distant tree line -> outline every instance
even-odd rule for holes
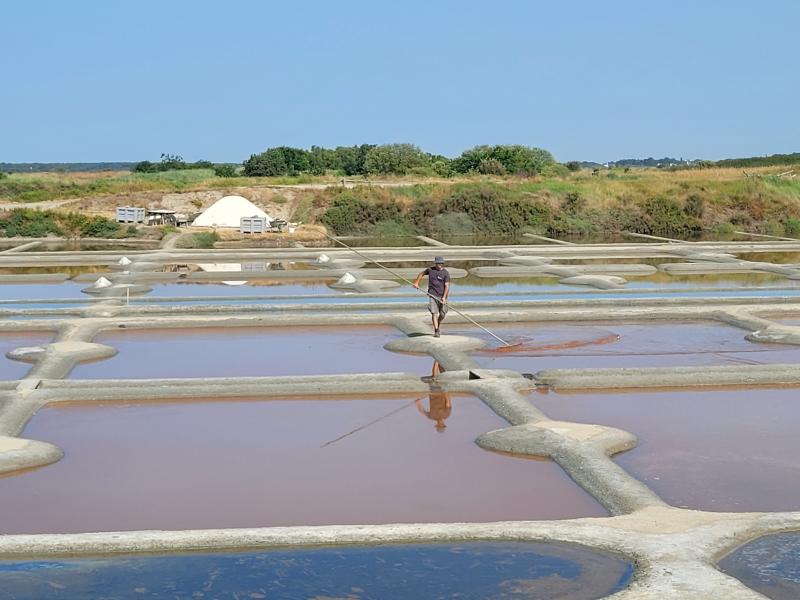
[[[65,163],[12,163],[0,162],[0,172],[9,173],[72,172],[124,171],[130,170],[134,167],[135,163],[129,162],[87,162]]]
[[[205,160],[201,160],[194,162],[186,162],[181,155],[173,154],[162,154],[160,162],[156,163],[148,161],[142,161],[135,164],[131,170],[135,173],[155,173],[179,170],[206,169],[212,169],[217,177],[235,177],[237,173],[237,165],[226,163],[214,163]]]
[[[322,175],[331,171],[348,176],[389,175],[405,175],[410,174],[448,176],[456,174],[477,173],[501,175],[536,175],[547,167],[556,163],[552,155],[546,150],[518,145],[478,146],[464,152],[455,159],[429,153],[412,144],[389,144],[381,145],[364,144],[355,146],[340,146],[332,149],[314,146],[309,150],[284,146],[270,148],[259,154],[255,154],[245,161],[243,175],[248,176],[294,176],[302,174]]]
[[[713,164],[718,167],[731,167],[740,168],[751,167],[774,166],[796,164],[800,164],[800,153],[792,153],[790,154],[774,154],[769,156],[732,159],[725,159],[717,161]]]
[[[209,161],[202,160],[194,162],[186,162],[181,155],[173,154],[162,154],[160,162],[154,163],[146,160],[137,163],[133,166],[132,171],[138,173],[153,173],[177,170],[204,169],[213,169],[215,165]]]

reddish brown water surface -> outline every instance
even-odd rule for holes
[[[418,409],[412,396],[353,400],[275,400],[95,406],[75,405],[42,409],[25,430],[25,437],[53,442],[65,450],[65,458],[49,467],[0,478],[0,533],[80,532],[160,528],[164,529],[409,522],[446,522],[560,518],[605,515],[605,511],[551,462],[508,457],[482,450],[472,442],[481,433],[507,425],[475,397],[454,397],[449,411],[433,410],[424,396]],[[425,411],[445,417],[446,428],[439,432]]]
[[[641,441],[638,447],[615,458],[619,463],[673,505],[713,511],[784,511],[800,509],[800,438],[797,427],[800,416],[800,388],[573,394],[551,394],[532,396],[534,403],[553,418],[613,426],[635,433]]]
[[[393,353],[382,348],[390,338],[400,335],[396,329],[388,327],[329,327],[307,328],[273,327],[243,327],[239,328],[178,329],[105,332],[94,340],[119,349],[119,354],[111,359],[78,366],[72,373],[72,378],[135,378],[241,376],[267,376],[375,372],[401,372],[428,373],[431,360],[427,357]]]
[[[52,340],[52,335],[48,333],[36,332],[22,332],[18,333],[4,333],[0,334],[0,379],[5,380],[14,380],[24,377],[31,367],[31,363],[24,363],[6,358],[6,353],[20,347],[48,343]]]
[[[749,342],[745,338],[746,330],[709,322],[669,322],[658,321],[646,323],[549,323],[488,326],[502,338],[517,346],[506,351],[498,347],[498,342],[479,330],[462,328],[447,329],[446,333],[456,333],[484,338],[491,342],[488,350],[478,352],[476,358],[484,367],[510,369],[522,372],[533,372],[556,368],[590,368],[792,363],[800,361],[800,346]]]

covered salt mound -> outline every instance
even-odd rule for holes
[[[128,295],[138,295],[148,293],[153,289],[150,287],[142,284],[128,283],[113,283],[104,277],[100,277],[93,285],[81,290],[84,293],[91,295],[103,297],[124,297]]]
[[[627,280],[621,277],[606,275],[579,275],[577,276],[566,277],[559,280],[559,284],[572,285],[581,285],[593,287],[599,289],[620,289],[625,287]]]
[[[330,288],[360,293],[369,293],[398,287],[400,284],[394,281],[387,280],[362,279],[349,272],[347,272],[334,283],[329,285]]]
[[[266,218],[268,222],[273,221],[272,217],[245,198],[240,196],[226,196],[217,201],[202,213],[192,222],[192,226],[201,227],[232,228],[239,228],[241,219],[249,217],[259,217]]]
[[[740,262],[740,259],[733,255],[724,253],[704,252],[699,252],[688,250],[672,251],[671,253],[681,256],[687,260],[695,262],[707,262],[730,263]]]
[[[111,281],[106,278],[102,276],[96,280],[91,287],[94,289],[102,289],[111,287],[113,285]]]
[[[551,260],[533,256],[515,256],[511,256],[498,258],[498,263],[501,265],[516,266],[514,265],[529,266],[538,266],[550,264]]]
[[[343,269],[360,268],[365,264],[366,261],[354,259],[344,259],[332,258],[326,254],[322,253],[311,263],[318,268],[323,269],[339,270]]]

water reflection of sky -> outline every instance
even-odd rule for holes
[[[673,277],[660,273],[653,276],[631,279],[622,290],[599,290],[586,286],[572,286],[559,284],[556,278],[479,278],[472,276],[453,280],[451,294],[452,301],[481,302],[543,301],[574,299],[653,299],[663,297],[722,297],[793,296],[800,293],[800,281],[793,281],[767,274],[702,275]],[[296,281],[276,282],[250,281],[243,285],[229,285],[219,282],[210,283],[188,282],[152,283],[153,292],[130,298],[133,303],[147,303],[150,299],[169,298],[213,298],[207,302],[226,304],[254,303],[267,305],[290,303],[329,304],[405,303],[424,302],[424,296],[404,285],[382,293],[363,295],[329,288],[330,281]],[[0,284],[0,308],[52,308],[81,305],[94,299],[80,291],[92,283],[69,281],[55,284]],[[74,300],[66,303],[46,303],[55,299]]]
[[[314,548],[255,552],[51,560],[0,563],[0,585],[9,598],[22,600],[88,597],[97,598],[206,598],[347,598],[353,600],[431,600],[441,598],[491,598],[497,600],[514,600],[526,598],[587,600],[606,596],[625,587],[632,576],[633,566],[618,558],[577,546],[518,542],[474,542],[455,545],[442,544],[364,547]]]
[[[722,559],[719,564],[722,571],[737,578],[747,586],[774,600],[796,600],[800,595],[800,532],[788,532],[763,537],[748,543]]]

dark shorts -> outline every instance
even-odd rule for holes
[[[429,305],[428,307],[431,314],[439,314],[442,318],[447,314],[448,310],[448,306],[444,303],[440,301],[433,298],[429,298]]]

